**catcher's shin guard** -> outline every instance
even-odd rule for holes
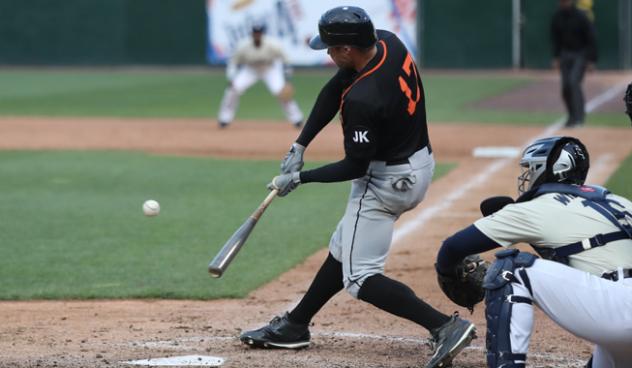
[[[493,368],[501,367],[506,368],[525,368],[526,354],[513,354],[511,344],[511,333],[510,328],[513,303],[533,303],[530,299],[513,294],[512,283],[519,283],[513,272],[518,269],[531,266],[535,261],[537,257],[528,253],[521,253],[516,249],[508,249],[496,253],[497,259],[489,269],[484,280],[483,286],[486,290],[485,302],[486,306],[487,333],[486,342],[488,367]],[[525,270],[518,270],[528,290],[532,294]]]

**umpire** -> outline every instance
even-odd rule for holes
[[[562,95],[568,115],[565,127],[577,127],[583,125],[585,117],[584,98],[581,85],[586,69],[592,70],[597,59],[597,50],[593,25],[584,12],[576,8],[574,0],[559,0],[559,8],[554,15],[551,24],[551,36],[553,47],[553,67],[560,70],[562,82]]]

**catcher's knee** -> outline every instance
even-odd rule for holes
[[[532,303],[531,299],[513,294],[513,288],[512,284],[521,282],[514,276],[514,272],[519,272],[525,287],[529,290],[529,294],[532,295],[529,279],[524,270],[532,265],[537,257],[528,253],[521,253],[516,249],[508,249],[496,253],[497,259],[488,270],[483,285],[486,290],[485,301],[486,306],[487,334],[486,342],[488,367],[505,367],[512,368],[525,367],[526,354],[512,354],[510,323],[514,303]]]

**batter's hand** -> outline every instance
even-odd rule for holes
[[[279,190],[277,195],[281,197],[285,196],[295,189],[300,183],[300,172],[296,170],[296,172],[284,174],[277,176],[275,176],[272,180],[266,187],[270,190]]]
[[[284,158],[281,163],[280,170],[281,174],[285,174],[299,171],[304,167],[303,155],[305,147],[297,143],[293,143],[290,149]]]

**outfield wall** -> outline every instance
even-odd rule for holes
[[[207,18],[207,11],[213,3],[250,8],[265,0],[38,0],[1,0],[0,5],[0,65],[120,65],[124,64],[163,65],[203,65],[210,61],[223,63],[223,55],[209,57],[209,32],[213,36]],[[417,14],[417,31],[418,57],[425,68],[509,68],[513,67],[546,68],[550,66],[551,54],[549,24],[551,16],[557,5],[557,0],[417,0],[417,7],[413,0],[390,0],[393,9],[405,8]],[[600,57],[598,67],[602,69],[632,68],[632,0],[592,0]],[[267,0],[271,4],[285,3],[289,9],[303,3],[297,0]],[[375,3],[389,0],[361,0],[362,6],[371,9]],[[373,17],[389,19],[398,17],[397,10]],[[516,6],[521,9],[517,28],[512,16]],[[240,23],[231,18],[230,22],[235,30]],[[517,37],[512,33],[512,29],[521,30]],[[215,17],[216,21],[227,23],[225,19]],[[316,3],[305,0],[312,8]],[[301,28],[310,29],[307,25],[301,24]],[[295,62],[306,65],[301,59]]]
[[[204,64],[206,43],[206,0],[1,0],[0,5],[0,64],[21,65],[100,65],[123,64]]]
[[[419,58],[425,67],[436,68],[508,68],[512,67],[543,68],[550,67],[552,57],[550,35],[550,21],[558,5],[557,0],[488,0],[482,1],[460,0],[419,0],[420,6],[419,20],[418,37],[421,41]],[[598,68],[605,69],[631,68],[632,64],[630,53],[631,44],[632,0],[593,0],[593,9],[599,56]],[[518,26],[519,33],[514,40],[512,30],[512,13],[515,7],[519,8]],[[515,41],[520,54],[515,61],[512,53]]]

